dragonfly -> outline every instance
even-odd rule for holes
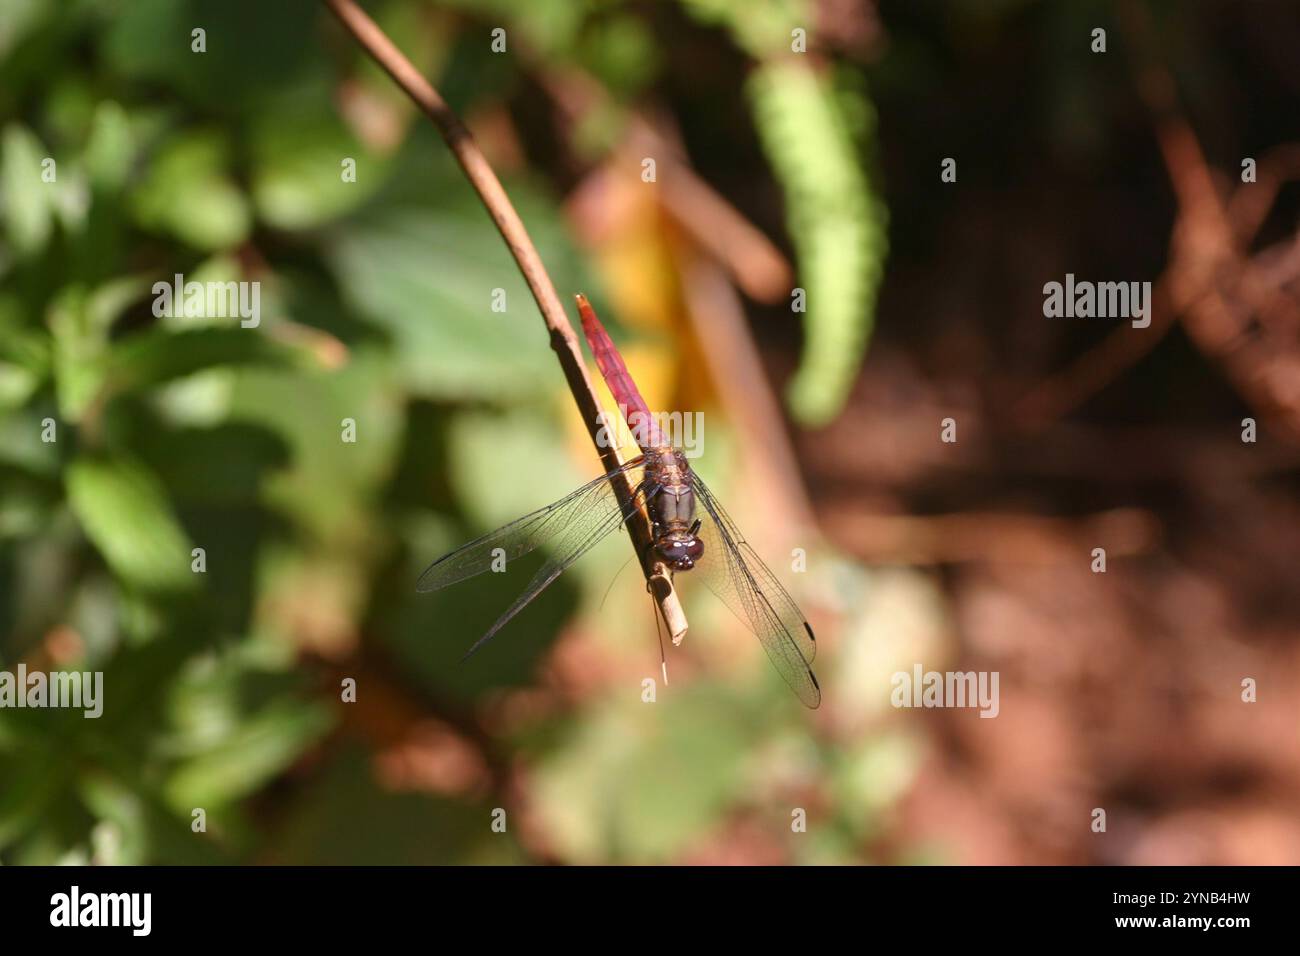
[[[759,640],[772,664],[802,703],[811,709],[820,705],[821,691],[811,667],[817,649],[813,630],[791,596],[752,548],[718,500],[689,465],[686,456],[664,437],[609,335],[584,295],[576,296],[584,334],[597,365],[642,453],[558,500],[478,538],[434,561],[419,577],[417,591],[435,592],[543,548],[550,556],[516,600],[469,649],[462,660],[475,653],[566,570],[601,541],[639,515],[649,516],[654,554],[672,573],[688,573],[702,581]],[[622,473],[633,492],[624,503],[619,500],[612,483]]]

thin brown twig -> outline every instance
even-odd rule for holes
[[[582,358],[580,346],[553,284],[524,225],[471,133],[439,94],[354,0],[323,0],[347,30],[393,80],[435,124],[493,220],[530,289],[540,311],[571,392],[606,471],[614,471],[620,464],[617,447],[601,438],[600,404]],[[667,569],[654,558],[649,520],[644,514],[626,523],[648,584],[674,640],[679,641],[688,626]],[[621,506],[628,508],[634,494],[624,474],[610,479]]]

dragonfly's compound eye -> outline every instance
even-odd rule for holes
[[[675,570],[683,571],[692,569],[703,553],[704,548],[703,543],[699,538],[692,535],[684,536],[666,537],[659,542],[657,549],[664,560]]]

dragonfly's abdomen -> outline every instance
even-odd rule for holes
[[[638,443],[644,449],[660,446],[664,441],[646,403],[632,379],[624,361],[585,297],[579,294],[577,300],[584,333],[599,369],[613,397],[620,407],[627,423]]]

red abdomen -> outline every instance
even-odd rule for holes
[[[645,402],[630,375],[623,359],[584,295],[578,294],[576,298],[584,332],[598,367],[638,444],[642,449],[661,448],[667,445]]]

